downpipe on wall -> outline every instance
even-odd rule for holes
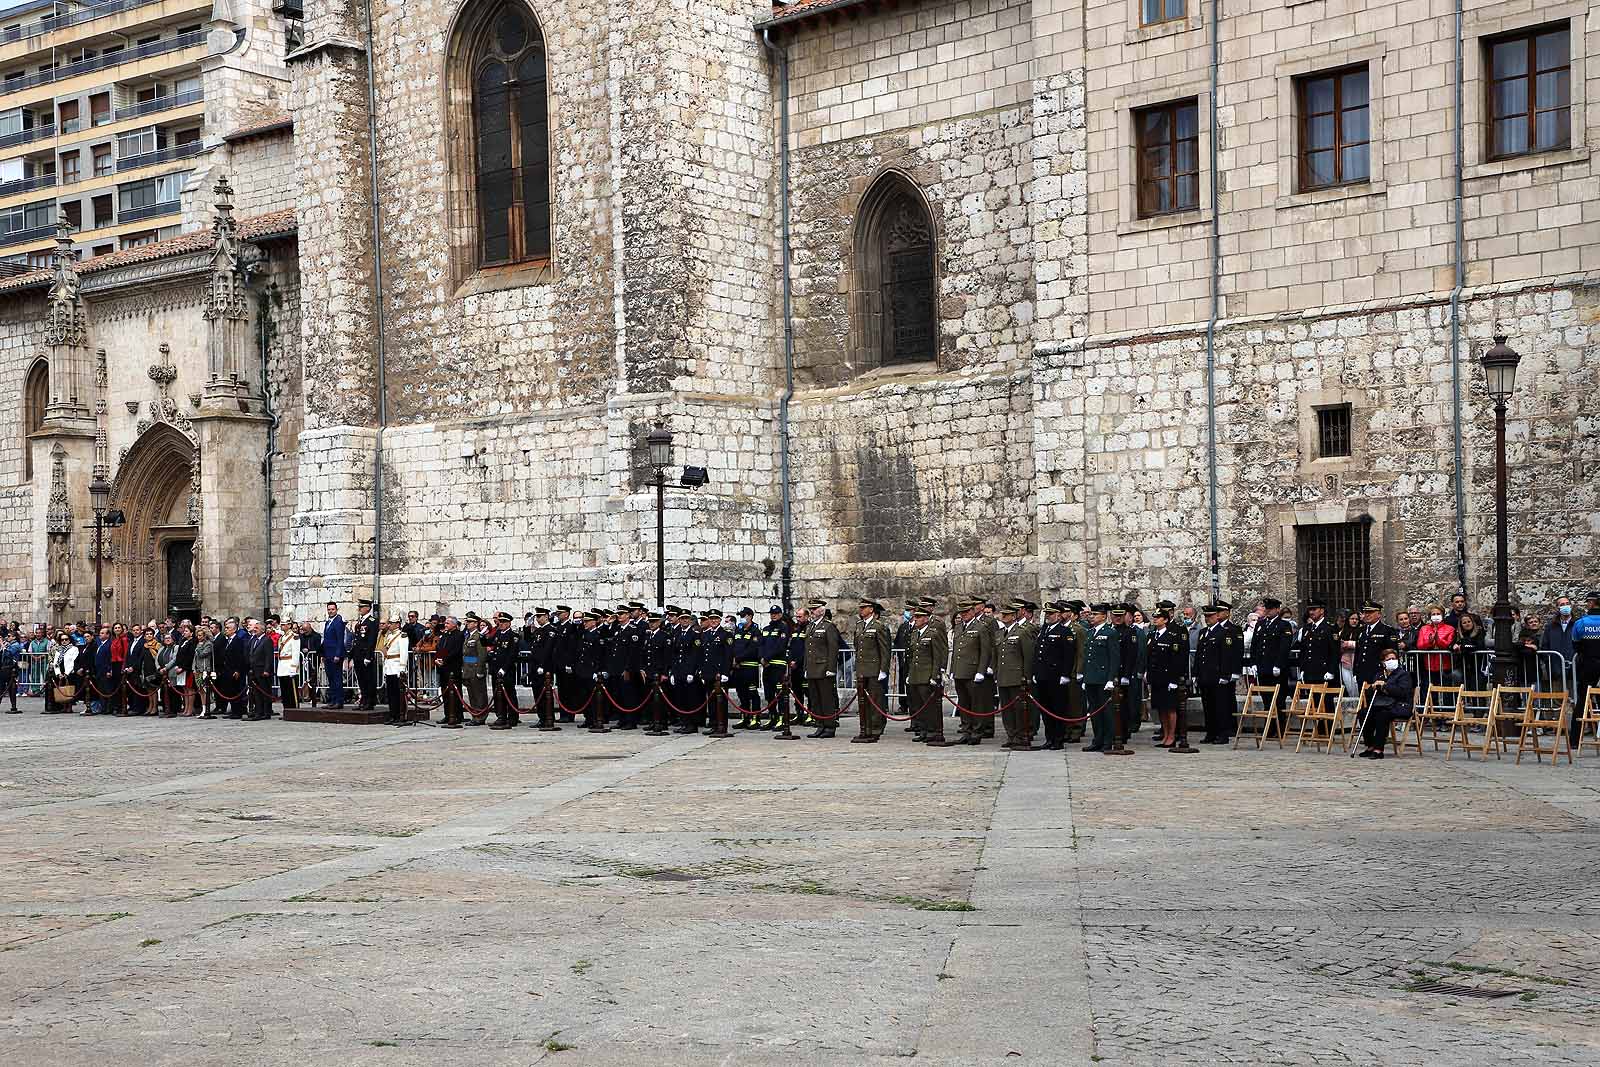
[[[265,540],[265,566],[262,587],[262,619],[271,615],[272,588],[274,579],[273,552],[273,464],[280,418],[271,400],[269,392],[269,350],[270,346],[269,319],[273,291],[269,288],[258,293],[257,337],[263,412],[268,417],[266,449],[262,467],[264,490]]]
[[[375,611],[381,611],[381,587],[383,536],[383,442],[387,421],[386,398],[386,328],[383,274],[382,208],[376,119],[377,101],[374,58],[375,38],[372,8],[374,0],[366,0],[364,6],[369,148],[369,164],[373,258],[376,381],[378,420],[374,445],[373,474],[374,524],[372,599]]]
[[[1219,193],[1220,175],[1218,170],[1219,148],[1218,112],[1219,65],[1219,8],[1221,0],[1211,0],[1207,3],[1210,43],[1209,74],[1209,112],[1210,206],[1211,210],[1209,312],[1206,328],[1206,374],[1208,441],[1208,484],[1211,585],[1213,600],[1220,598],[1220,559],[1218,481],[1218,437],[1216,411],[1216,365],[1215,338],[1220,306],[1220,275],[1221,271]]]
[[[1460,299],[1465,285],[1464,230],[1464,127],[1463,118],[1464,84],[1463,56],[1464,46],[1464,13],[1462,0],[1456,0],[1454,11],[1454,196],[1454,282],[1450,299],[1451,339],[1451,372],[1455,498],[1456,565],[1459,591],[1467,594],[1466,530],[1463,445],[1463,409],[1461,361]]]
[[[785,377],[785,389],[779,400],[779,425],[782,561],[781,582],[781,603],[786,613],[792,613],[792,587],[793,535],[790,454],[790,406],[794,393],[794,341],[792,299],[789,198],[790,132],[788,62],[786,49],[773,43],[769,29],[762,28],[762,43],[777,62],[779,89],[779,194]]]

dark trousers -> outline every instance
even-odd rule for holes
[[[985,698],[987,694],[987,682],[975,682],[971,679],[956,678],[955,683],[960,724],[959,730],[960,736],[981,736],[982,717],[971,713],[987,711],[988,707]]]
[[[769,714],[773,723],[780,723],[786,720],[789,710],[789,696],[786,685],[787,665],[768,663],[763,670],[763,690],[766,702],[772,706]]]
[[[562,721],[573,722],[574,710],[582,705],[589,679],[586,675],[580,678],[576,671],[563,668],[557,676],[556,695],[559,699],[558,712]]]
[[[388,710],[388,716],[391,721],[402,722],[406,720],[407,691],[405,678],[401,675],[385,675],[385,700]]]
[[[326,693],[324,703],[332,707],[343,706],[344,700],[343,659],[325,656],[324,660],[327,680]]]
[[[1236,731],[1237,695],[1233,680],[1203,684],[1201,691],[1207,738],[1229,740]]]
[[[517,725],[520,721],[520,711],[518,706],[515,679],[510,677],[501,677],[497,675],[493,678],[494,705],[500,721],[512,725]]]
[[[1116,689],[1105,689],[1103,685],[1096,687],[1085,687],[1085,699],[1089,708],[1089,716],[1093,734],[1092,743],[1095,748],[1102,750],[1112,748],[1118,739],[1116,719]]]
[[[925,739],[937,741],[943,740],[944,735],[942,705],[939,688],[932,684],[907,686],[907,695],[909,706],[908,713],[916,716],[913,725],[918,733]]]
[[[533,677],[534,694],[533,705],[541,725],[552,725],[554,721],[553,698],[553,676],[546,672],[542,673],[536,672]]]
[[[290,710],[298,707],[298,696],[297,687],[298,679],[294,676],[279,676],[278,680],[279,686],[279,694],[282,705],[285,710]]]
[[[459,674],[440,671],[438,680],[441,688],[442,706],[445,724],[456,725],[462,723],[463,717],[460,689],[461,678]]]
[[[272,674],[261,673],[251,676],[248,697],[249,717],[258,720],[271,718]]]
[[[375,660],[371,658],[361,658],[357,657],[357,679],[361,697],[361,707],[368,709],[376,708],[376,693]]]
[[[1056,717],[1066,718],[1067,714],[1064,687],[1054,680],[1038,682],[1038,701],[1049,713],[1041,713],[1046,744],[1064,743],[1066,736],[1066,724]]]
[[[858,695],[858,735],[863,736],[881,736],[885,727],[886,720],[880,709],[885,708],[886,697],[883,683],[875,676],[868,677],[857,675]]]
[[[1033,732],[1033,711],[1029,689],[1025,686],[1003,686],[999,688],[1000,705],[1005,709],[1002,713],[1007,745],[1026,745],[1030,743]]]
[[[762,706],[759,689],[760,683],[760,667],[756,665],[741,665],[736,667],[732,676],[732,684],[737,693],[741,712],[745,718],[754,721]]]
[[[839,702],[836,678],[824,676],[819,678],[811,678],[807,680],[808,705],[819,728],[836,729],[838,724]]]
[[[0,671],[0,700],[9,695],[11,710],[17,710],[17,679],[15,669]]]
[[[1389,707],[1383,708],[1371,708],[1365,718],[1362,733],[1363,742],[1370,749],[1381,750],[1386,746],[1391,721],[1410,718],[1410,711]]]

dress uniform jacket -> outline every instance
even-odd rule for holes
[[[1242,631],[1229,620],[1203,629],[1196,650],[1194,673],[1197,684],[1204,685],[1231,683],[1243,670],[1243,648]]]
[[[1357,637],[1353,668],[1353,672],[1360,683],[1374,682],[1380,676],[1384,650],[1392,649],[1399,650],[1401,646],[1401,635],[1397,629],[1381,621],[1369,626],[1363,625]]]
[[[1325,618],[1316,622],[1307,622],[1298,632],[1295,642],[1295,652],[1302,681],[1308,684],[1335,684],[1339,677],[1339,663],[1342,651],[1338,630],[1330,620]]]
[[[1036,637],[1025,623],[1018,622],[1000,629],[1000,639],[997,647],[995,673],[997,684],[1002,688],[1017,688],[1026,685],[1033,677]]]
[[[1084,688],[1091,698],[1091,702],[1098,702],[1093,694],[1104,691],[1107,683],[1115,684],[1121,676],[1123,636],[1113,624],[1103,623],[1086,632],[1085,648],[1083,652],[1081,676]]]
[[[1164,629],[1149,632],[1146,649],[1147,659],[1146,677],[1152,706],[1161,711],[1174,711],[1183,697],[1188,678],[1189,663],[1187,633],[1170,625]]]
[[[947,638],[943,628],[930,624],[914,629],[908,641],[907,659],[908,663],[906,679],[908,686],[937,686],[948,656]]]
[[[481,680],[487,675],[487,648],[480,633],[464,633],[462,645],[462,677],[469,682]]]
[[[1257,623],[1251,643],[1249,662],[1256,670],[1256,680],[1258,684],[1288,686],[1295,634],[1294,626],[1290,620],[1280,615],[1274,618],[1264,619]]]
[[[824,679],[828,675],[837,671],[838,655],[842,645],[842,636],[832,620],[824,616],[810,621],[805,632],[804,655],[804,674],[808,681]]]
[[[709,689],[717,686],[722,678],[731,676],[732,664],[732,635],[720,626],[699,631],[700,642],[698,663],[694,672],[699,680]]]
[[[990,675],[993,671],[994,647],[994,631],[988,619],[980,615],[965,623],[957,623],[954,634],[950,669],[953,677],[960,681],[970,681],[978,674]]]
[[[856,654],[855,667],[857,678],[875,681],[879,675],[889,670],[892,641],[888,624],[874,614],[865,620],[858,620],[853,632],[852,639]]]

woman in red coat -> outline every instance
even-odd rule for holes
[[[1430,685],[1459,684],[1453,676],[1450,651],[1455,642],[1456,634],[1455,628],[1444,620],[1443,609],[1438,605],[1428,605],[1423,614],[1424,620],[1418,632],[1417,647],[1419,652],[1431,653],[1417,657],[1422,661],[1418,682],[1421,693],[1425,695]]]

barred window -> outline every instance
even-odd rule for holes
[[[1349,457],[1352,453],[1352,414],[1350,404],[1315,408],[1317,426],[1318,458]]]
[[[540,29],[522,4],[507,1],[487,19],[473,66],[472,104],[475,156],[475,183],[480,267],[548,258],[551,250],[551,195],[545,46]]]
[[[1371,596],[1370,520],[1353,522],[1302,526],[1295,527],[1299,599],[1303,603],[1314,596],[1327,601],[1331,617],[1343,619],[1345,613],[1356,609]]]

